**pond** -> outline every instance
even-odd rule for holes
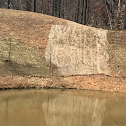
[[[0,93],[0,126],[126,126],[126,95],[124,94],[107,93],[103,92],[94,91],[76,90],[61,90],[47,89],[49,90],[43,89],[39,90],[35,89],[27,89],[25,90],[1,90]]]

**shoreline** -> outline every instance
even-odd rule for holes
[[[50,89],[72,89],[89,90],[98,91],[113,92],[122,93],[126,93],[126,78],[120,77],[114,77],[102,75],[87,75],[85,76],[78,76],[60,77],[55,77],[55,76],[48,78],[31,77],[13,76],[0,76],[0,90],[9,89],[21,89],[30,88],[34,88],[41,89],[39,88]]]

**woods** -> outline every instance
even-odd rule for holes
[[[69,20],[82,24],[95,27],[100,28],[115,30],[121,30],[126,29],[126,19],[124,15],[125,11],[125,0],[1,0],[0,3],[0,7],[2,8],[15,9],[19,10],[30,11],[50,15],[61,18]]]

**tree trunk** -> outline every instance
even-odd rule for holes
[[[10,0],[8,0],[8,9],[10,9]]]
[[[81,20],[81,24],[85,24],[83,23],[84,11],[84,0],[82,2],[82,7]]]
[[[61,16],[61,0],[59,0],[59,19]]]
[[[88,15],[87,10],[87,0],[84,0],[84,25],[88,24],[87,23],[87,13]]]
[[[80,4],[80,0],[78,0],[77,9],[76,18],[76,22],[79,23],[79,10]]]
[[[124,30],[126,30],[126,0],[125,1],[125,11],[124,24]]]
[[[36,0],[34,0],[34,12],[36,12]]]
[[[52,16],[55,16],[55,0],[53,0],[52,5],[53,3],[52,10]]]
[[[118,0],[118,5],[117,18],[117,29],[119,29],[119,24],[120,12],[120,6],[121,2],[122,1]]]
[[[107,5],[107,2],[105,1],[106,10],[109,21],[111,31],[112,29],[112,23],[111,19]]]

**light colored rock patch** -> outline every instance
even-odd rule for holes
[[[81,74],[79,75],[86,74],[101,74],[101,73],[109,75],[109,67],[107,62],[108,62],[109,57],[107,52],[108,48],[107,38],[106,34],[107,32],[106,30],[98,29],[82,25],[68,21],[68,24],[64,26],[65,25],[53,25],[50,32],[49,37],[49,41],[48,41],[45,53],[45,57],[47,61],[57,65],[58,70],[64,75],[76,75]]]

